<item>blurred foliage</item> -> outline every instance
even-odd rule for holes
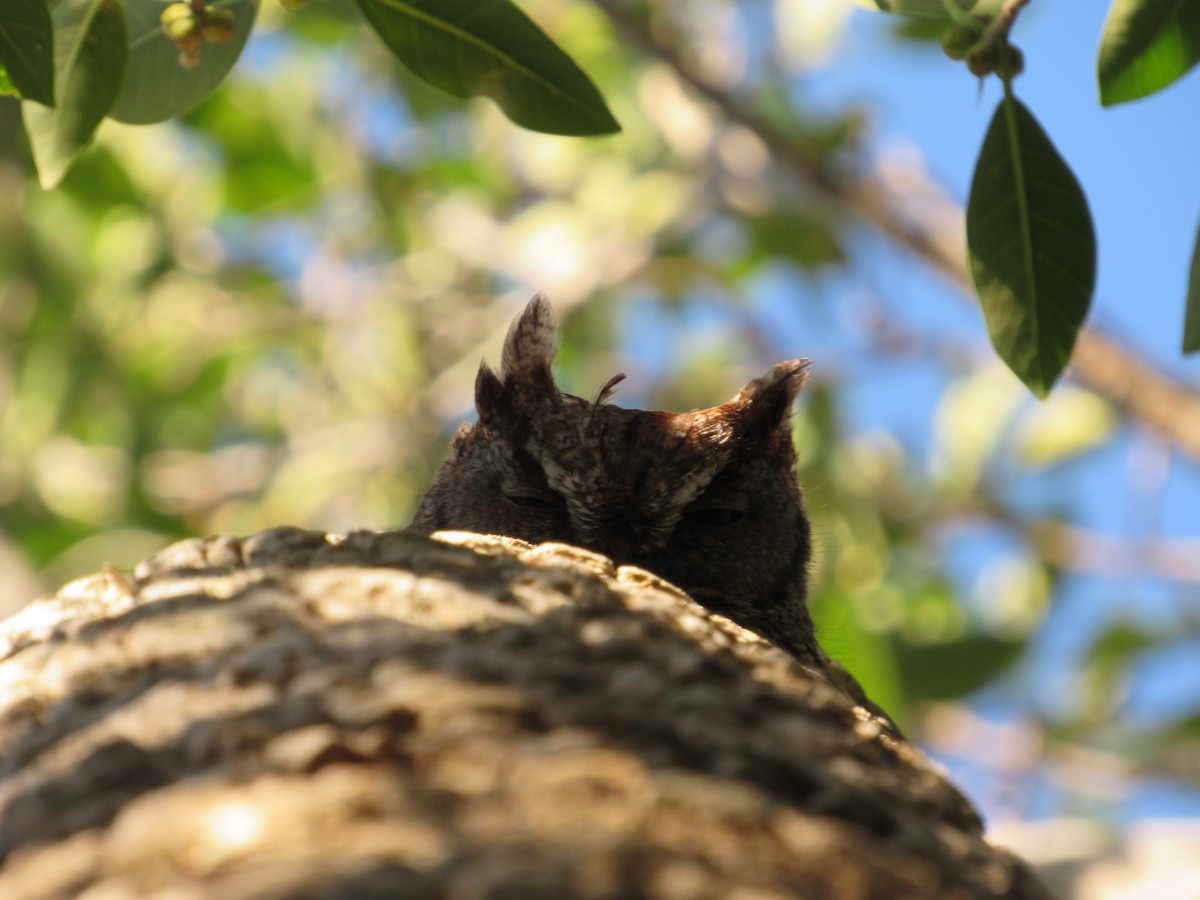
[[[1020,501],[1018,489],[1043,472],[1065,473],[1129,436],[1130,426],[1107,402],[1074,385],[1038,407],[987,351],[984,335],[909,333],[874,298],[854,226],[775,167],[762,137],[698,101],[669,65],[617,38],[611,22],[591,4],[537,0],[529,10],[597,82],[625,130],[619,139],[574,140],[520,131],[488,103],[454,103],[404,72],[342,0],[287,13],[265,4],[254,36],[225,86],[179,120],[144,129],[107,121],[54,193],[39,190],[13,99],[0,97],[0,457],[0,600],[6,610],[106,562],[125,567],[173,539],[208,532],[242,533],[283,523],[336,531],[406,524],[458,421],[469,414],[474,372],[533,289],[546,289],[565,323],[559,382],[587,397],[618,370],[630,373],[618,403],[680,410],[716,404],[780,358],[819,357],[794,425],[818,546],[813,595],[823,642],[916,737],[940,742],[937,711],[970,700],[1015,704],[1041,741],[1129,754],[1146,772],[1200,782],[1180,748],[1197,746],[1196,716],[1134,729],[1116,717],[1138,665],[1168,637],[1105,622],[1079,655],[1078,682],[1049,694],[1038,685],[1036,659],[1079,560],[1069,508],[1053,514]],[[706,67],[739,74],[774,120],[841,167],[862,164],[871,116],[859,108],[812,115],[784,31],[770,63],[752,65],[742,7],[704,0],[687,20],[653,4],[643,14],[705,32]],[[911,410],[908,437],[856,424],[863,395]]]
[[[967,204],[966,244],[970,275],[996,353],[1038,398],[1046,398],[1072,359],[1077,339],[1091,308],[1097,269],[1096,235],[1088,199],[1073,171],[1031,110],[1017,98],[1013,82],[1025,69],[1024,52],[1010,41],[1010,32],[1029,0],[857,0],[862,5],[896,15],[898,36],[923,42],[940,30],[942,50],[981,81],[995,74],[1004,90],[978,158]],[[255,25],[260,0],[9,0],[0,13],[0,93],[22,97],[22,119],[42,187],[56,188],[104,120],[149,125],[176,117],[209,97],[237,62]],[[600,90],[569,54],[512,0],[352,0],[365,22],[411,75],[457,98],[489,97],[514,124],[550,135],[601,136],[622,130]],[[1097,73],[1104,106],[1139,99],[1175,83],[1200,60],[1200,4],[1157,0],[1112,0],[1101,44]],[[609,0],[592,0],[598,10],[635,35],[633,41],[672,66],[682,80],[724,108],[729,118],[757,132],[764,145],[787,156],[813,185],[864,213],[873,205],[852,194],[829,158],[843,129],[826,134],[782,129],[725,95],[704,68],[676,55],[672,31],[690,31],[697,57],[719,55],[707,27],[685,26],[684,19]],[[847,17],[828,2],[784,1],[771,10],[784,61],[809,65],[823,56]],[[839,254],[819,238],[820,226],[784,243],[778,237],[806,224],[777,212],[758,219],[758,244],[765,253],[793,254],[782,247],[803,247],[801,265]],[[1200,320],[1200,274],[1194,261],[1185,311],[1184,353],[1197,350],[1195,322]],[[265,166],[252,186],[282,192],[298,186],[292,172]],[[915,252],[934,259],[939,253],[918,232],[901,239]],[[897,238],[905,226],[888,216],[881,229]],[[778,91],[760,91],[759,106],[779,105]],[[280,0],[280,8],[297,12],[308,0]],[[344,1],[337,17],[342,24],[350,8]]]

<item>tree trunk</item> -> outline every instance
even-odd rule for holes
[[[328,898],[383,897],[928,898],[1048,896],[1022,863],[986,842],[971,804],[918,752],[817,675],[650,575],[577,549],[458,534],[358,533],[342,538],[279,528],[248,537],[183,541],[141,564],[130,578],[113,570],[74,582],[0,626],[0,896],[10,900],[53,897]]]

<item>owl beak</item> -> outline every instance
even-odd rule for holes
[[[602,524],[597,524],[589,535],[583,535],[585,545],[609,557],[617,564],[641,564],[638,562],[662,547],[652,530],[629,516],[616,514],[612,516],[601,516]]]

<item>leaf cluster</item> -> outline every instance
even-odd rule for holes
[[[943,18],[943,47],[949,58],[964,60],[972,74],[982,78],[995,73],[1004,83],[1004,95],[997,108],[977,161],[967,209],[967,238],[970,269],[993,343],[1001,358],[1037,396],[1045,397],[1070,361],[1075,342],[1090,307],[1097,265],[1095,231],[1083,188],[1032,112],[1016,97],[1012,82],[1024,67],[1023,54],[1008,40],[1013,24],[1029,0],[873,0],[879,9],[905,16]],[[1145,97],[1177,81],[1200,60],[1200,3],[1195,0],[1113,0],[1105,25],[1097,65],[1100,99],[1105,107]],[[1200,349],[1200,233],[1188,290],[1183,352]]]
[[[237,61],[253,28],[260,0],[188,0],[167,5],[160,0],[7,0],[0,10],[0,85],[7,84],[23,98],[24,119],[42,186],[55,187],[105,118],[132,124],[149,124],[173,118],[210,95]],[[517,124],[534,130],[571,135],[597,135],[620,130],[592,81],[528,16],[507,0],[354,0],[360,14],[390,50],[418,77],[457,97],[488,96]]]

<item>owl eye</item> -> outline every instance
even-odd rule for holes
[[[745,514],[744,510],[735,508],[710,506],[689,510],[684,513],[684,519],[687,523],[703,527],[725,527],[735,524],[741,520]]]
[[[559,510],[565,508],[565,503],[562,498],[556,495],[523,493],[505,493],[505,500],[513,505],[527,509],[544,510]]]

